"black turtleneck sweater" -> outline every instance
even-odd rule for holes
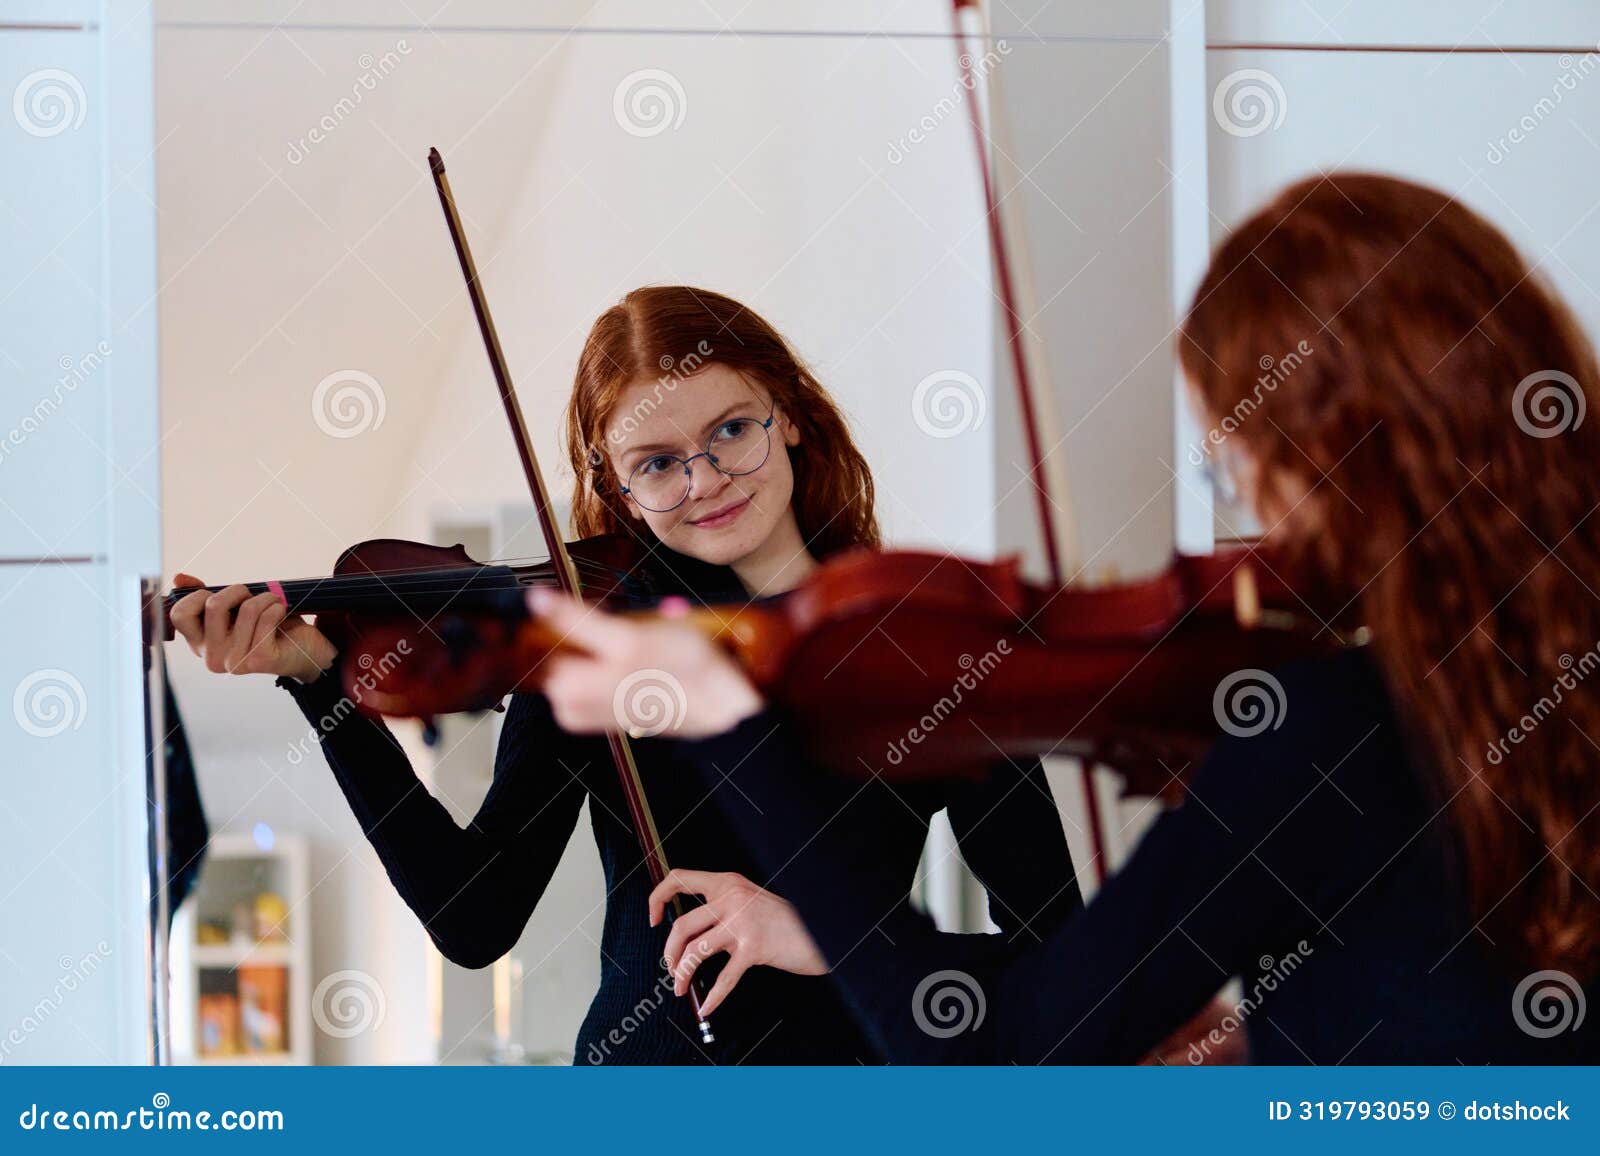
[[[1080,913],[1055,925],[1039,945],[997,952],[994,937],[944,935],[902,904],[887,911],[849,885],[864,863],[860,845],[818,824],[855,785],[825,778],[793,755],[781,711],[757,715],[723,737],[679,744],[711,782],[738,784],[716,796],[778,890],[796,906],[876,1045],[896,1063],[1135,1061],[1185,1024],[1232,977],[1242,985],[1222,1033],[1245,1031],[1256,1063],[1593,1063],[1600,1059],[1600,1021],[1577,1010],[1600,1001],[1600,985],[1538,961],[1515,962],[1478,928],[1464,897],[1446,803],[1413,761],[1379,674],[1364,651],[1277,670],[1283,714],[1263,733],[1220,740],[1192,781],[1184,804],[1159,818],[1126,864]],[[1198,1041],[1190,1062],[1215,1054],[1222,1037]]]

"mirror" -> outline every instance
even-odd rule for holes
[[[167,21],[157,32],[165,559],[212,583],[323,575],[347,545],[383,535],[465,546],[478,559],[542,554],[522,478],[424,160],[430,145],[441,149],[545,473],[558,496],[571,492],[558,435],[579,348],[593,319],[636,285],[680,283],[712,288],[751,304],[786,335],[841,404],[873,469],[889,540],[984,555],[994,552],[999,489],[987,235],[952,41],[943,36],[637,34],[317,27],[280,31]],[[268,678],[213,675],[179,643],[168,648],[169,669],[211,838],[197,881],[173,917],[171,1041],[179,1062],[411,1063],[566,1062],[600,973],[605,884],[587,819],[578,820],[565,855],[515,947],[485,970],[445,962],[392,886],[293,701]],[[430,747],[412,722],[392,726],[424,786],[465,826],[487,790],[502,715],[448,716]],[[952,927],[985,925],[947,832],[934,835],[918,887]]]

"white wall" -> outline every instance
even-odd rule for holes
[[[1263,77],[1256,86],[1267,95],[1269,125],[1225,126],[1223,117],[1208,117],[1210,229],[1215,240],[1280,188],[1293,181],[1338,167],[1389,172],[1438,187],[1502,228],[1600,340],[1600,216],[1593,193],[1600,170],[1600,10],[1591,4],[1546,0],[1511,7],[1476,1],[1445,6],[1375,4],[1308,4],[1293,12],[1238,3],[1214,3],[1210,9],[1211,50],[1207,53],[1208,93],[1238,88],[1240,75]],[[1251,531],[1251,520],[1238,510],[1218,510],[1218,534]]]
[[[707,285],[747,301],[790,337],[844,406],[876,475],[887,529],[896,540],[982,552],[992,547],[990,488],[970,482],[989,473],[987,428],[949,439],[922,435],[910,407],[916,386],[928,374],[951,369],[987,377],[987,257],[964,124],[952,119],[892,164],[888,148],[954,87],[950,45],[937,39],[888,44],[845,39],[579,37],[553,51],[563,76],[548,92],[546,131],[518,148],[521,178],[503,231],[476,252],[540,453],[557,463],[558,425],[579,348],[593,316],[637,285],[672,282]],[[517,493],[520,477],[476,334],[464,338],[431,394],[396,528],[419,527],[424,510]],[[621,130],[613,114],[613,96],[622,78],[646,69],[663,70],[682,84],[684,119],[678,128],[641,139]],[[470,208],[491,176],[444,142],[456,198]],[[543,54],[551,38],[533,36],[528,51]],[[547,466],[564,487],[571,477]]]

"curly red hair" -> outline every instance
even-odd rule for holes
[[[1497,228],[1440,191],[1380,175],[1339,172],[1295,183],[1232,232],[1215,255],[1181,330],[1178,353],[1189,380],[1254,460],[1263,483],[1289,475],[1311,490],[1316,535],[1300,553],[1345,589],[1373,631],[1375,655],[1449,815],[1478,925],[1518,962],[1594,975],[1600,964],[1600,687],[1579,681],[1600,662],[1600,483],[1600,423],[1582,420],[1600,384],[1595,351],[1572,315]],[[1263,378],[1264,360],[1306,349],[1286,376]]]

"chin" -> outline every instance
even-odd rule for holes
[[[668,542],[669,546],[680,553],[712,565],[728,566],[750,553],[751,547],[742,541],[738,543],[708,540],[708,536],[691,532],[681,536],[683,540]]]

